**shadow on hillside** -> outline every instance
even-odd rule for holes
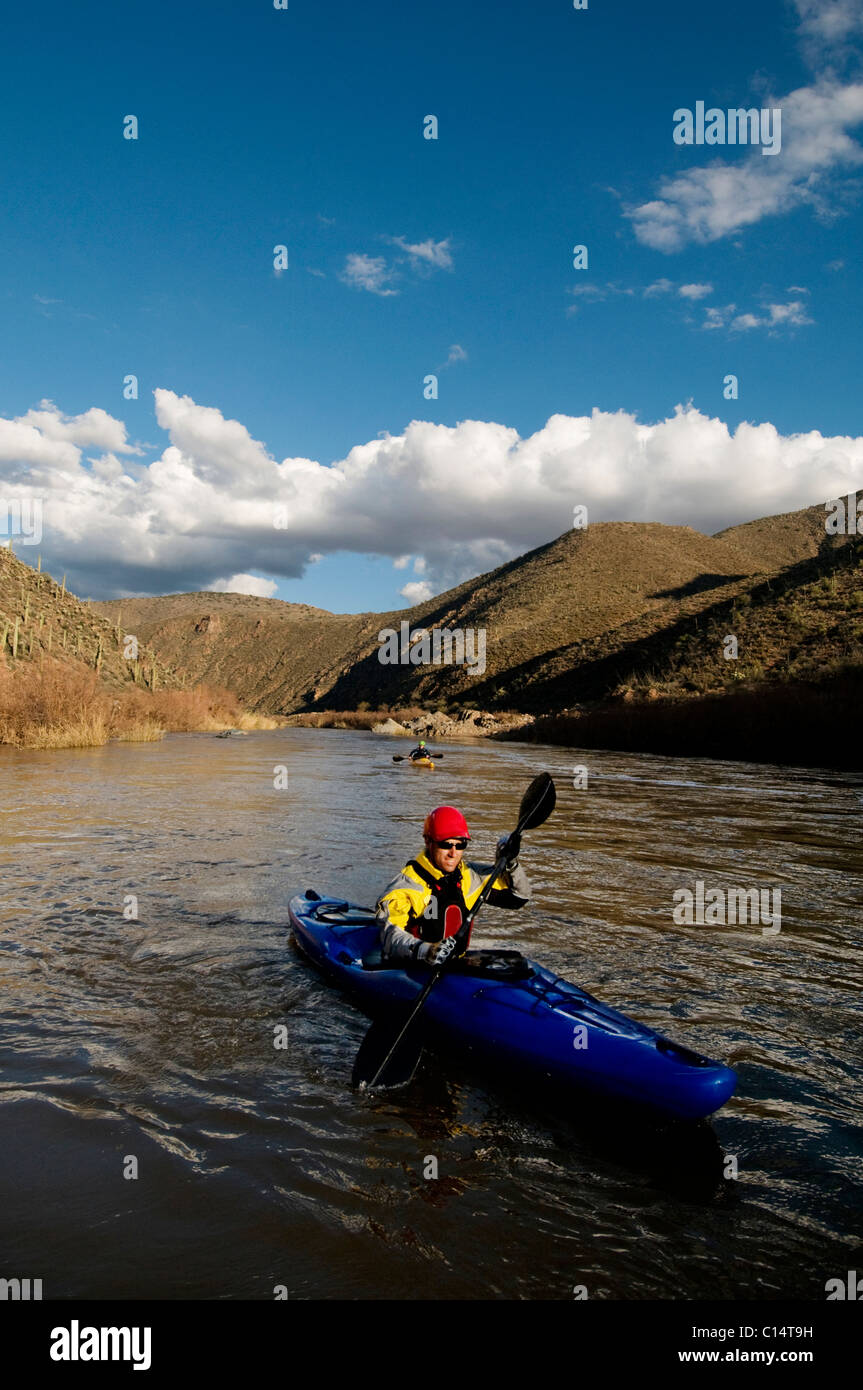
[[[342,672],[334,684],[317,701],[307,700],[305,710],[356,709],[362,701],[374,709],[403,704],[454,702],[491,710],[504,708],[544,714],[577,704],[602,701],[620,684],[643,678],[647,672],[664,668],[679,651],[683,639],[697,639],[709,625],[726,623],[744,594],[754,608],[769,603],[803,583],[819,578],[847,562],[843,553],[849,542],[858,550],[862,542],[856,537],[829,538],[818,555],[754,582],[751,576],[703,575],[676,590],[666,591],[682,603],[714,588],[736,586],[720,600],[678,615],[670,622],[668,613],[645,613],[599,637],[548,650],[521,663],[470,682],[463,666],[389,665],[380,662],[377,648]],[[424,610],[420,625],[428,627],[450,615],[453,605],[451,600]]]
[[[644,678],[645,673],[666,666],[684,638],[695,639],[708,627],[727,623],[741,598],[741,590],[682,618],[653,632],[626,640],[626,634],[644,626],[645,618],[640,617],[599,639],[620,642],[616,649],[595,658],[584,652],[584,644],[574,643],[511,669],[503,676],[471,687],[471,700],[484,707],[494,708],[496,704],[540,715],[578,704],[604,700],[621,684]],[[847,543],[854,541],[853,553],[861,548],[858,538],[844,538],[846,545],[822,549],[820,554],[742,589],[754,609],[847,563],[844,553]],[[498,699],[495,688],[506,683]]]
[[[863,667],[850,665],[813,683],[789,682],[687,699],[669,699],[611,704],[579,716],[549,716],[538,720],[529,730],[519,730],[511,737],[548,744],[682,756],[740,760],[794,766],[837,768],[849,773],[863,770],[863,753],[859,741],[859,711],[863,697]]]
[[[697,576],[686,584],[669,589],[657,591],[648,597],[660,599],[682,599],[736,582],[740,582],[749,578],[747,574],[730,575],[712,574],[703,574]]]

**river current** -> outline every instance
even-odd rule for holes
[[[852,774],[476,741],[448,746],[434,773],[391,762],[405,743],[363,733],[290,729],[233,738],[173,734],[160,743],[41,753],[0,748],[0,1276],[43,1279],[43,1298],[360,1298],[572,1299],[579,1288],[596,1299],[823,1299],[826,1281],[861,1267],[863,784]],[[419,826],[433,804],[453,803],[465,811],[481,862],[513,823],[527,783],[546,768],[555,777],[559,805],[548,823],[525,838],[522,856],[535,896],[521,913],[483,910],[473,942],[519,948],[615,1007],[738,1071],[738,1092],[709,1125],[674,1130],[532,1095],[432,1056],[407,1094],[376,1097],[350,1090],[350,1070],[368,1020],[320,979],[288,940],[287,900],[308,886],[367,905],[421,844]],[[781,927],[674,922],[674,892],[705,887],[781,890]]]

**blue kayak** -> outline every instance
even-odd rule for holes
[[[734,1092],[736,1079],[734,1071],[676,1044],[595,999],[585,991],[513,951],[470,951],[438,981],[417,1023],[429,1044],[456,1048],[460,1053],[551,1086],[557,1096],[583,1093],[642,1107],[668,1118],[696,1120],[713,1114]],[[421,965],[400,969],[382,968],[377,927],[372,911],[309,891],[289,902],[290,922],[297,945],[328,979],[353,995],[370,1015],[404,1009],[417,997],[429,974]]]

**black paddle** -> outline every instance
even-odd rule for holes
[[[405,1019],[394,1022],[391,1018],[376,1020],[366,1033],[356,1058],[352,1075],[352,1086],[380,1086],[393,1087],[407,1084],[413,1076],[422,1053],[422,1039],[416,1032],[405,1042],[405,1038],[422,1009],[431,991],[449,965],[449,961],[432,968],[428,979]],[[555,807],[556,795],[553,781],[549,773],[542,773],[530,784],[521,802],[518,825],[510,838],[543,824]],[[504,845],[480,894],[455,936],[456,946],[449,959],[456,960],[467,939],[477,914],[506,865],[509,849]]]
[[[423,756],[433,759],[438,759],[444,756],[443,752],[436,751],[433,753],[428,753]],[[393,755],[392,760],[393,762],[397,762],[407,760],[411,760],[409,755]]]

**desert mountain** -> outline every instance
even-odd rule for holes
[[[33,563],[25,563],[8,547],[0,547],[0,657],[17,661],[38,660],[47,656],[62,663],[90,667],[109,685],[138,685],[152,689],[177,687],[183,678],[142,642],[136,656],[126,656],[125,629],[119,613],[111,620],[94,605],[83,602]]]
[[[712,537],[688,528],[650,523],[601,523],[574,531],[413,608],[382,614],[336,615],[310,607],[243,595],[205,593],[125,600],[92,605],[114,624],[118,622],[157,652],[163,664],[183,669],[189,679],[227,686],[251,707],[273,713],[409,704],[463,704],[545,710],[602,698],[638,674],[637,667],[698,630],[701,614],[734,612],[752,602],[748,595],[778,573],[815,564],[837,544],[825,534],[823,505],[730,528]],[[443,628],[486,632],[486,668],[483,674],[455,664],[381,664],[379,634],[384,629],[398,629],[404,619],[413,630]]]
[[[761,562],[766,570],[775,571],[815,557],[825,548],[825,524],[826,514],[824,505],[816,505],[798,511],[760,518],[717,533],[717,539],[725,539],[737,546],[740,550]]]

